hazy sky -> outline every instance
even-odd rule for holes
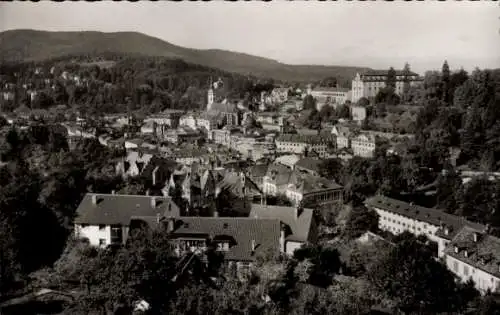
[[[0,30],[24,28],[57,31],[97,30],[106,32],[127,31],[136,31],[151,35],[181,46],[203,49],[216,48],[248,53],[278,60],[284,63],[367,66],[373,68],[402,67],[405,61],[409,62],[413,70],[420,72],[430,69],[439,69],[446,58],[453,69],[463,66],[467,71],[477,67],[500,67],[500,3],[490,1],[404,2],[319,2],[285,1],[234,3],[216,1],[205,3],[144,2],[134,3],[105,1],[100,3],[70,2],[59,3],[43,1],[39,3],[20,2],[0,3]]]

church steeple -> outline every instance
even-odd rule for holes
[[[211,108],[211,106],[214,102],[215,95],[214,93],[212,77],[210,77],[210,84],[208,92],[208,99],[207,106],[207,110],[208,112]]]

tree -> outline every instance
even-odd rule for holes
[[[386,81],[386,87],[391,89],[394,91],[396,87],[396,72],[393,67],[389,67],[391,68],[388,71]]]
[[[309,266],[307,272],[309,273],[308,282],[313,285],[321,287],[326,287],[332,283],[332,277],[339,272],[341,265],[339,252],[335,249],[318,245],[306,246],[295,250],[294,254],[294,258],[301,262],[307,260]]]
[[[364,205],[360,205],[352,208],[349,214],[344,231],[343,231],[345,236],[350,239],[354,239],[362,236],[365,232],[370,231],[374,232],[378,230],[378,215],[372,210],[367,209]]]
[[[409,101],[410,83],[410,76],[411,72],[410,65],[407,63],[405,63],[403,70],[403,94],[402,92],[403,97],[402,97],[404,102],[408,102]]]
[[[458,288],[453,275],[445,266],[435,260],[431,251],[414,238],[401,241],[386,255],[382,257],[369,273],[369,279],[374,286],[397,301],[398,307],[404,312],[424,312],[428,313],[453,312],[459,311],[462,307],[458,292]]]
[[[343,174],[343,166],[341,160],[337,158],[329,158],[331,159],[326,159],[321,162],[319,166],[319,173],[322,177],[339,182],[341,181]]]
[[[450,89],[451,91],[450,81],[451,77],[450,73],[450,69],[446,60],[445,60],[443,65],[442,68],[441,81],[442,79],[442,90],[443,92],[442,99],[445,104],[450,104],[451,102],[451,96]]]
[[[306,110],[310,109],[315,110],[316,108],[316,101],[312,95],[308,95],[304,97],[303,102],[303,109]]]

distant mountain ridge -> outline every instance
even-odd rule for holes
[[[56,32],[32,30],[9,30],[0,33],[0,58],[5,61],[37,61],[77,54],[97,55],[106,52],[148,56],[153,57],[157,56],[182,59],[187,62],[194,63],[227,71],[243,74],[249,74],[259,77],[271,78],[284,81],[299,81],[303,82],[316,81],[329,77],[335,77],[340,81],[350,81],[357,72],[369,70],[370,68],[345,66],[291,65],[284,64],[272,59],[242,53],[216,49],[203,50],[181,47],[151,36],[136,32],[120,32],[108,33],[93,31],[69,32]]]

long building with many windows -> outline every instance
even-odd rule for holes
[[[386,83],[388,74],[388,70],[371,70],[361,74],[358,72],[352,82],[352,102],[355,103],[363,97],[370,98],[374,98],[382,88],[386,87]],[[411,72],[406,73],[402,70],[396,70],[396,82],[395,91],[397,95],[402,95],[405,82],[406,80],[411,86],[423,81],[417,73]]]

